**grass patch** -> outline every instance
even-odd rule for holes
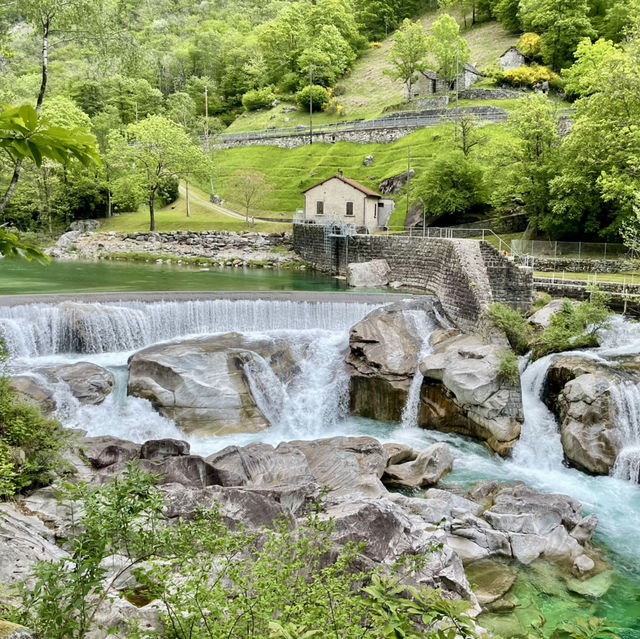
[[[176,202],[156,211],[156,232],[187,231],[221,231],[274,233],[291,232],[292,228],[291,224],[283,224],[264,222],[257,222],[253,225],[248,225],[242,220],[232,218],[211,210],[202,204],[192,201],[191,206],[191,218],[186,218],[186,200],[181,196]],[[149,215],[147,211],[142,211],[135,213],[129,213],[114,217],[100,220],[100,230],[106,232],[112,231],[126,233],[147,232],[149,228]]]
[[[240,206],[233,199],[233,193],[230,185],[233,174],[240,169],[254,169],[265,173],[275,189],[254,207],[256,215],[271,215],[275,212],[291,215],[305,206],[302,191],[342,170],[348,176],[375,190],[381,181],[406,171],[409,148],[411,152],[411,165],[418,175],[425,171],[436,158],[454,149],[454,128],[451,123],[438,126],[423,129],[390,144],[360,144],[345,142],[333,144],[316,144],[290,150],[272,146],[256,146],[214,151],[214,160],[216,171],[216,192],[224,199],[229,201],[224,205],[233,208]],[[484,144],[478,148],[475,157],[479,162],[487,164],[490,158],[495,156],[510,138],[510,131],[502,125],[496,124],[482,127],[487,138]],[[395,227],[404,225],[406,209],[406,197],[400,194],[396,199],[397,207],[390,224]],[[374,163],[368,167],[364,165],[364,158],[374,154]]]

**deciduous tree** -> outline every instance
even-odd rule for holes
[[[233,199],[239,202],[245,210],[245,222],[249,223],[250,208],[258,200],[265,197],[272,189],[272,185],[268,181],[266,175],[258,171],[252,170],[240,170],[233,174],[230,186],[233,195]]]
[[[429,50],[427,34],[420,23],[405,19],[396,33],[388,58],[391,68],[384,71],[395,79],[401,80],[407,84],[410,90],[417,73],[428,69],[427,56]]]

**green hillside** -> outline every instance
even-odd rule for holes
[[[406,171],[409,151],[411,149],[411,166],[418,175],[422,174],[439,155],[449,152],[454,148],[454,129],[451,124],[421,130],[391,144],[359,144],[342,142],[334,144],[316,144],[291,150],[265,146],[245,147],[215,152],[215,161],[217,174],[216,191],[224,198],[231,194],[228,186],[231,175],[237,170],[250,168],[265,173],[274,186],[272,192],[255,207],[258,211],[277,217],[281,211],[293,212],[304,207],[302,191],[341,170],[348,176],[374,189],[383,180]],[[490,125],[482,128],[487,141],[477,150],[477,158],[496,156],[510,135],[504,125]],[[391,221],[392,225],[403,225],[406,211],[406,198],[403,194],[397,200],[397,208]],[[369,154],[375,157],[373,164],[368,167],[364,165],[364,160]],[[231,200],[227,205],[235,206]]]

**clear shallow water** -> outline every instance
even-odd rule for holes
[[[102,262],[54,262],[45,266],[24,261],[0,259],[0,295],[19,294],[121,292],[154,291],[335,291],[347,289],[344,281],[311,272],[272,269],[226,268],[212,267],[208,270],[174,264]]]
[[[189,440],[194,453],[208,455],[230,444],[243,445],[257,440],[275,444],[284,441],[344,435],[371,435],[384,442],[407,443],[419,450],[436,441],[446,441],[454,448],[455,469],[446,482],[470,485],[480,479],[494,479],[504,482],[523,481],[544,492],[566,493],[582,502],[586,513],[596,513],[600,518],[597,540],[606,547],[619,574],[615,585],[601,601],[591,601],[558,591],[558,584],[549,576],[532,575],[517,588],[551,620],[564,621],[562,615],[605,616],[629,628],[640,629],[640,486],[612,477],[591,477],[563,466],[557,428],[538,396],[548,361],[540,361],[524,371],[523,384],[526,417],[522,440],[512,458],[506,461],[490,453],[477,442],[464,438],[411,427],[350,417],[347,410],[348,379],[341,364],[348,341],[348,329],[372,309],[364,304],[327,303],[291,306],[292,302],[262,302],[259,313],[250,314],[244,306],[253,302],[228,302],[224,301],[209,302],[197,312],[183,304],[78,305],[69,316],[48,305],[0,310],[0,322],[13,321],[15,344],[40,344],[15,353],[14,366],[32,368],[49,362],[91,361],[110,368],[118,378],[116,392],[99,407],[83,407],[63,388],[56,389],[60,419],[68,426],[86,429],[90,435],[108,434],[141,442],[149,438],[176,437]],[[147,401],[126,396],[127,358],[140,345],[193,333],[228,331],[234,327],[261,336],[286,337],[301,363],[301,373],[286,387],[266,368],[258,366],[247,372],[259,403],[274,425],[259,434],[241,434],[222,437],[184,436],[173,422],[156,414]],[[637,328],[621,325],[605,339],[605,346],[586,355],[602,360],[640,345]],[[90,350],[81,354],[65,352],[64,332],[70,321],[74,327],[87,326],[88,338],[81,343]],[[114,316],[129,329],[106,330]],[[624,639],[639,639],[633,634]]]

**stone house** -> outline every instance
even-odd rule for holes
[[[303,192],[305,198],[304,221],[320,224],[335,222],[347,223],[373,231],[380,227],[386,226],[395,207],[394,199],[386,198],[370,189],[349,178],[344,177],[341,170],[338,174],[319,183]]]
[[[502,72],[513,70],[517,69],[525,65],[527,61],[525,56],[514,46],[512,46],[500,57],[499,61]]]
[[[422,97],[456,90],[456,85],[459,85],[460,90],[468,89],[484,75],[472,65],[467,64],[456,80],[450,82],[438,75],[436,72],[429,70],[418,72],[414,77],[410,87],[408,81],[405,85],[405,99],[409,100]]]

